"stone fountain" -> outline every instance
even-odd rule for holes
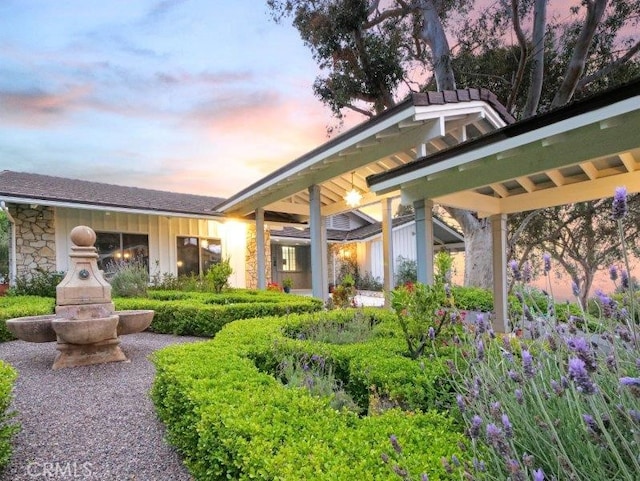
[[[143,331],[150,326],[154,314],[153,310],[115,311],[111,296],[111,286],[104,278],[97,265],[98,254],[94,244],[97,236],[92,229],[86,226],[77,226],[71,232],[70,236],[72,243],[70,258],[70,267],[65,277],[56,288],[56,307],[54,315],[34,316],[6,320],[7,329],[19,339],[30,342],[48,342],[57,341],[58,354],[52,368],[57,369],[101,363],[128,361],[120,346],[120,336]]]

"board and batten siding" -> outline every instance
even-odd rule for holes
[[[383,261],[382,238],[378,236],[371,240],[361,243],[358,248],[358,261],[362,271],[371,273],[373,277],[383,282],[384,278]],[[393,245],[394,267],[394,272],[397,272],[398,260],[399,256],[410,259],[415,260],[417,255],[417,250],[415,238],[415,222],[410,222],[394,229],[392,233]]]
[[[238,222],[223,223],[214,220],[124,213],[64,208],[56,208],[55,220],[56,228],[56,262],[58,271],[68,270],[68,255],[71,245],[69,233],[76,225],[87,225],[96,231],[138,234],[147,234],[149,238],[149,258],[151,274],[166,273],[177,274],[177,260],[176,237],[181,236],[217,238],[221,240],[223,257],[230,257],[233,273],[229,280],[232,287],[245,287],[245,277],[246,225]]]

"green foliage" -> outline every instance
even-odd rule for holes
[[[4,211],[0,210],[0,278],[8,279],[9,271],[9,221]]]
[[[119,297],[146,297],[149,280],[149,276],[147,267],[144,262],[137,260],[113,263],[109,264],[109,279],[112,289],[112,295]]]
[[[60,272],[50,272],[39,269],[30,277],[22,276],[17,276],[15,286],[11,288],[11,295],[27,296],[56,297],[56,287],[63,279],[66,273]]]
[[[435,361],[441,372],[431,376],[433,365],[426,367],[403,356],[401,335],[394,326],[393,315],[379,310],[368,310],[365,314],[375,326],[376,335],[365,344],[333,345],[288,338],[282,332],[301,332],[314,322],[346,322],[355,311],[335,311],[327,313],[239,321],[226,326],[212,341],[163,349],[154,354],[157,375],[152,390],[152,398],[160,417],[167,426],[169,441],[178,448],[195,479],[238,479],[325,480],[392,479],[394,475],[381,459],[382,453],[395,457],[388,439],[393,434],[403,441],[403,465],[412,472],[425,471],[432,480],[449,479],[439,459],[455,454],[465,460],[458,443],[463,439],[456,423],[444,414],[431,411],[404,412],[394,406],[360,418],[349,410],[331,408],[332,395],[311,396],[307,388],[288,387],[278,380],[281,374],[278,368],[285,359],[310,360],[322,356],[326,371],[330,370],[337,384],[367,412],[371,385],[375,385],[378,394],[394,401],[395,406],[409,403],[429,393],[431,403],[443,397],[436,393],[435,380],[445,379],[446,367],[443,362]]]
[[[353,317],[349,318],[346,322],[326,321],[319,320],[316,322],[308,324],[298,331],[288,333],[289,336],[298,339],[333,344],[351,344],[368,341],[373,335],[373,330],[376,320],[364,315],[361,311],[357,311]]]
[[[493,311],[493,295],[491,291],[482,288],[472,287],[454,286],[452,289],[453,298],[455,299],[455,304],[458,309],[475,311],[488,312]]]
[[[153,332],[206,337],[212,337],[227,323],[240,319],[303,312],[312,312],[322,308],[322,302],[316,298],[287,295],[265,291],[257,294],[253,291],[238,290],[223,294],[171,291],[149,291],[150,298],[114,298],[116,309],[120,310],[141,309],[152,309],[156,313],[149,329]]]
[[[19,426],[12,421],[13,413],[8,411],[11,402],[12,396],[13,385],[17,377],[17,373],[11,366],[0,360],[0,470],[6,466],[10,459],[12,451],[11,439],[19,430]]]
[[[224,288],[228,286],[228,279],[233,272],[230,262],[230,258],[228,257],[209,268],[205,276],[208,283],[210,283],[215,293],[221,293]]]
[[[291,289],[293,286],[293,280],[289,277],[287,277],[283,279],[282,284],[283,288],[286,288]]]
[[[358,279],[356,279],[356,287],[358,290],[379,291],[383,291],[383,283],[378,277],[374,277],[369,271],[365,271],[364,275],[360,275]]]
[[[417,262],[414,260],[406,258],[402,256],[398,256],[397,264],[396,281],[396,286],[401,286],[409,283],[413,283],[417,282]]]
[[[54,313],[55,303],[54,299],[47,297],[25,296],[6,296],[0,298],[0,342],[3,342],[16,339],[7,329],[4,321],[15,318],[29,316],[45,315]]]
[[[354,277],[349,272],[343,276],[340,284],[334,288],[332,295],[333,306],[337,308],[344,308],[353,307],[354,298],[356,294],[355,281]]]
[[[434,282],[444,284],[451,282],[452,271],[453,267],[453,258],[449,252],[445,250],[440,250],[435,256],[434,263],[435,271]]]
[[[409,354],[412,358],[416,359],[422,355],[427,345],[434,342],[435,338],[441,335],[448,338],[452,335],[459,320],[457,311],[449,309],[453,306],[451,297],[447,295],[446,289],[442,283],[427,285],[417,283],[413,285],[401,286],[392,291],[392,305],[405,338]]]

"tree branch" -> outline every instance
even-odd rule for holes
[[[541,96],[544,76],[544,41],[546,25],[546,10],[547,0],[535,0],[534,11],[533,44],[534,49],[533,53],[530,85],[526,103],[523,113],[523,119],[536,114]]]
[[[527,43],[526,38],[522,30],[518,13],[518,0],[511,0],[512,15],[514,31],[516,35],[520,49],[520,56],[518,66],[513,84],[509,96],[506,107],[507,111],[512,112],[517,97],[517,93],[521,84],[524,75],[528,52]]]
[[[640,39],[636,44],[631,47],[624,55],[601,69],[587,76],[585,76],[577,83],[576,90],[583,90],[587,85],[612,72],[631,59],[634,55],[640,51]]]

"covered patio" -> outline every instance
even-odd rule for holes
[[[505,127],[468,142],[420,159],[410,164],[366,178],[368,186],[373,193],[382,196],[401,190],[403,203],[413,203],[417,212],[434,203],[473,210],[480,216],[490,218],[492,225],[494,285],[495,329],[508,330],[507,308],[506,241],[506,220],[508,214],[565,204],[593,200],[612,196],[617,186],[626,186],[628,193],[640,192],[640,80],[624,86],[544,114]],[[430,245],[426,242],[419,250],[427,250],[427,261],[432,258]],[[425,241],[417,237],[418,244]],[[426,269],[433,269],[427,262]]]

